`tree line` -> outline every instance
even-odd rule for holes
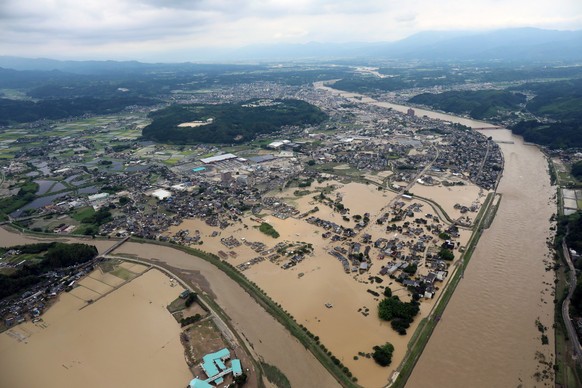
[[[96,247],[91,245],[75,243],[71,244],[56,242],[24,245],[19,245],[1,249],[5,253],[11,250],[22,252],[20,254],[27,254],[38,255],[34,260],[30,258],[20,268],[10,275],[0,274],[0,299],[21,292],[27,288],[42,281],[44,274],[54,270],[86,262],[97,256],[98,252]]]

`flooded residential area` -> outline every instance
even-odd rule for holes
[[[148,267],[130,264],[126,269],[138,277],[120,287],[125,280],[113,275],[104,276],[99,269],[86,277],[70,292],[61,294],[58,302],[43,315],[41,321],[35,323],[29,322],[13,327],[0,335],[0,353],[2,360],[0,367],[0,382],[2,386],[21,387],[45,386],[52,387],[79,385],[90,387],[105,387],[184,386],[191,376],[180,340],[180,326],[165,308],[182,290],[172,284],[167,276],[155,270],[144,271]],[[98,297],[115,288],[119,288],[88,306],[87,300]],[[34,374],[28,371],[33,366]]]
[[[455,259],[452,266],[430,258],[440,250],[439,234],[455,235],[450,247],[466,247],[471,237],[471,227],[491,191],[436,168],[418,177],[384,175],[376,184],[324,179],[298,194],[297,188],[275,191],[269,202],[264,202],[262,215],[257,212],[228,227],[217,227],[201,219],[186,219],[167,230],[165,239],[190,238],[204,244],[202,249],[217,255],[242,271],[301,325],[314,334],[357,378],[362,386],[383,386],[392,379],[406,356],[410,337],[397,334],[388,323],[378,320],[376,309],[385,288],[404,301],[411,298],[410,288],[422,283],[406,280],[403,262],[419,268],[415,279],[431,279],[419,307],[419,315],[407,330],[413,334],[423,318],[432,319],[431,314],[458,263]],[[233,327],[265,361],[277,366],[295,386],[308,386],[319,380],[318,386],[334,386],[334,380],[311,355],[231,279],[207,262],[170,248],[126,242],[112,252],[113,256],[143,259],[166,266],[184,276],[218,303],[232,321]],[[186,382],[188,373],[176,323],[164,308],[181,290],[168,287],[167,278],[160,274],[157,286],[145,287],[139,285],[154,275],[141,275],[102,300],[79,311],[77,319],[98,322],[93,316],[85,317],[85,313],[103,305],[133,303],[121,297],[136,287],[143,291],[155,289],[156,300],[149,300],[148,294],[136,294],[142,308],[157,307],[157,319],[166,322],[168,334],[159,336],[146,335],[153,343],[140,342],[141,346],[150,346],[149,354],[162,342],[156,357],[164,356],[165,362],[178,364],[172,378]],[[38,325],[19,326],[2,335],[6,351],[20,345],[23,358],[37,338],[41,347],[42,334],[54,339],[50,329],[64,324],[51,320],[52,316],[70,316],[66,309],[88,300],[93,300],[113,285],[90,276],[70,293],[64,293],[59,302],[43,320],[47,327],[40,330]],[[375,346],[388,340],[394,347],[393,368],[383,368],[364,356]],[[479,321],[489,328],[481,315],[484,294],[496,299],[499,293],[491,293],[490,279],[479,286],[470,286],[480,298],[472,303]],[[480,247],[465,273],[456,295],[473,277],[472,272],[481,266],[486,273],[476,277],[484,280],[491,274],[490,267],[479,259]],[[443,334],[451,312],[447,309],[419,363],[419,371],[431,356],[430,348]],[[445,343],[453,342],[464,348],[459,341],[463,334],[472,339],[476,332],[464,334],[456,327]],[[395,188],[405,187],[419,198],[381,188],[387,178]],[[280,235],[276,240],[257,229],[261,223],[268,223]],[[518,301],[524,296],[509,291],[520,288],[512,271],[507,299],[514,295]],[[301,355],[292,366],[287,363],[282,347]],[[366,248],[366,262],[349,263],[367,243],[374,243]],[[76,378],[81,379],[91,370],[78,367],[90,361],[79,357]],[[309,246],[307,253],[291,257],[280,252]],[[55,362],[61,362],[64,375],[69,372],[69,361],[55,356]],[[488,256],[498,255],[492,248],[503,249],[504,238],[491,247]],[[416,217],[415,229],[398,214]],[[141,335],[137,328],[127,340],[127,347]],[[416,370],[409,384],[423,386]],[[124,328],[102,327],[100,333],[118,332]],[[539,367],[532,348],[532,358],[523,365]],[[150,330],[149,321],[139,319],[134,325],[145,325],[141,330]],[[496,140],[508,132],[492,129],[491,134]],[[437,346],[437,355],[452,347],[444,343]],[[5,230],[6,240],[15,242],[27,239],[9,236]],[[142,380],[131,380],[136,386],[151,379],[146,374]],[[509,340],[499,338],[499,330],[493,330],[500,344],[507,344]],[[431,370],[421,374],[429,377],[426,384],[435,379]],[[497,228],[494,223],[482,238],[487,238]],[[104,250],[108,242],[95,240],[100,250]],[[498,322],[508,312],[504,308],[502,317],[493,315],[489,318]],[[502,260],[496,267],[501,271],[509,265]],[[551,303],[546,313],[540,319],[550,319]],[[539,228],[547,231],[548,216]],[[531,276],[523,276],[524,286],[531,280]],[[63,345],[63,357],[72,357]],[[535,335],[534,316],[530,334]],[[259,328],[253,324],[258,318],[262,322]],[[95,364],[96,371],[108,365]],[[465,317],[453,321],[467,323]],[[500,182],[508,181],[509,171]],[[512,150],[508,161],[516,157]],[[464,182],[458,186],[447,182]],[[333,171],[345,172],[340,166]],[[478,331],[478,325],[472,324],[471,328]],[[147,369],[155,374],[153,365]],[[444,379],[452,381],[446,372]],[[112,362],[109,358],[98,362]],[[148,354],[145,348],[139,354]]]
[[[554,287],[554,272],[548,269],[553,265],[551,252],[546,243],[551,236],[552,216],[556,212],[555,189],[550,183],[546,157],[537,147],[524,144],[522,139],[505,130],[481,131],[497,140],[512,141],[512,144],[500,144],[505,158],[505,168],[498,190],[503,196],[491,227],[485,231],[458,287],[430,340],[409,382],[410,387],[446,386],[450,387],[531,386],[553,386],[552,367],[555,361],[553,341]],[[541,345],[537,320],[548,328],[550,345]]]
[[[582,175],[582,154],[567,135],[548,145],[547,131],[562,122],[545,112],[553,88],[538,82],[573,77],[560,87],[576,89],[580,67],[535,67],[517,70],[485,64],[437,64],[385,61],[380,67],[339,63],[202,65],[126,63],[127,68],[88,79],[81,70],[76,79],[59,84],[60,69],[30,91],[0,87],[0,109],[6,95],[13,104],[29,103],[26,117],[0,122],[0,387],[144,387],[231,388],[350,387],[383,388],[476,387],[575,387],[582,374],[576,367],[582,356],[571,336],[582,336],[582,286],[576,288],[581,246],[569,242],[582,207],[576,164]],[[62,105],[51,120],[37,115],[33,107],[57,102]],[[100,104],[77,100],[87,90],[107,96]],[[107,78],[135,71],[132,83]],[[69,98],[87,110],[65,106]]]

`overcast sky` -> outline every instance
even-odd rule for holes
[[[582,0],[0,0],[0,55],[70,59],[129,59],[166,61],[195,59],[196,53],[207,48],[240,47],[255,44],[322,42],[372,42],[397,40],[421,31],[440,30],[490,29],[525,26],[565,30],[582,30]]]

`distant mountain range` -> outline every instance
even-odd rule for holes
[[[441,61],[488,61],[535,62],[582,61],[582,31],[562,31],[531,28],[518,28],[482,32],[468,31],[431,31],[421,32],[399,41],[384,43],[321,43],[257,45],[234,49],[219,49],[197,50],[192,52],[192,62],[257,62],[321,60],[418,60]],[[30,59],[4,56],[0,56],[0,67],[21,70],[57,70],[73,72],[95,72],[112,70],[123,71],[154,69],[158,67],[167,67],[166,64],[147,64],[135,61],[60,61],[48,59]]]

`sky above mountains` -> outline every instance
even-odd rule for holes
[[[385,42],[398,40],[418,32],[430,30],[483,30],[526,26],[562,30],[582,30],[582,1],[578,0],[384,0],[126,0],[2,0],[0,6],[0,55],[70,59],[133,59],[151,61],[195,60],[198,53],[261,44],[321,42]]]

